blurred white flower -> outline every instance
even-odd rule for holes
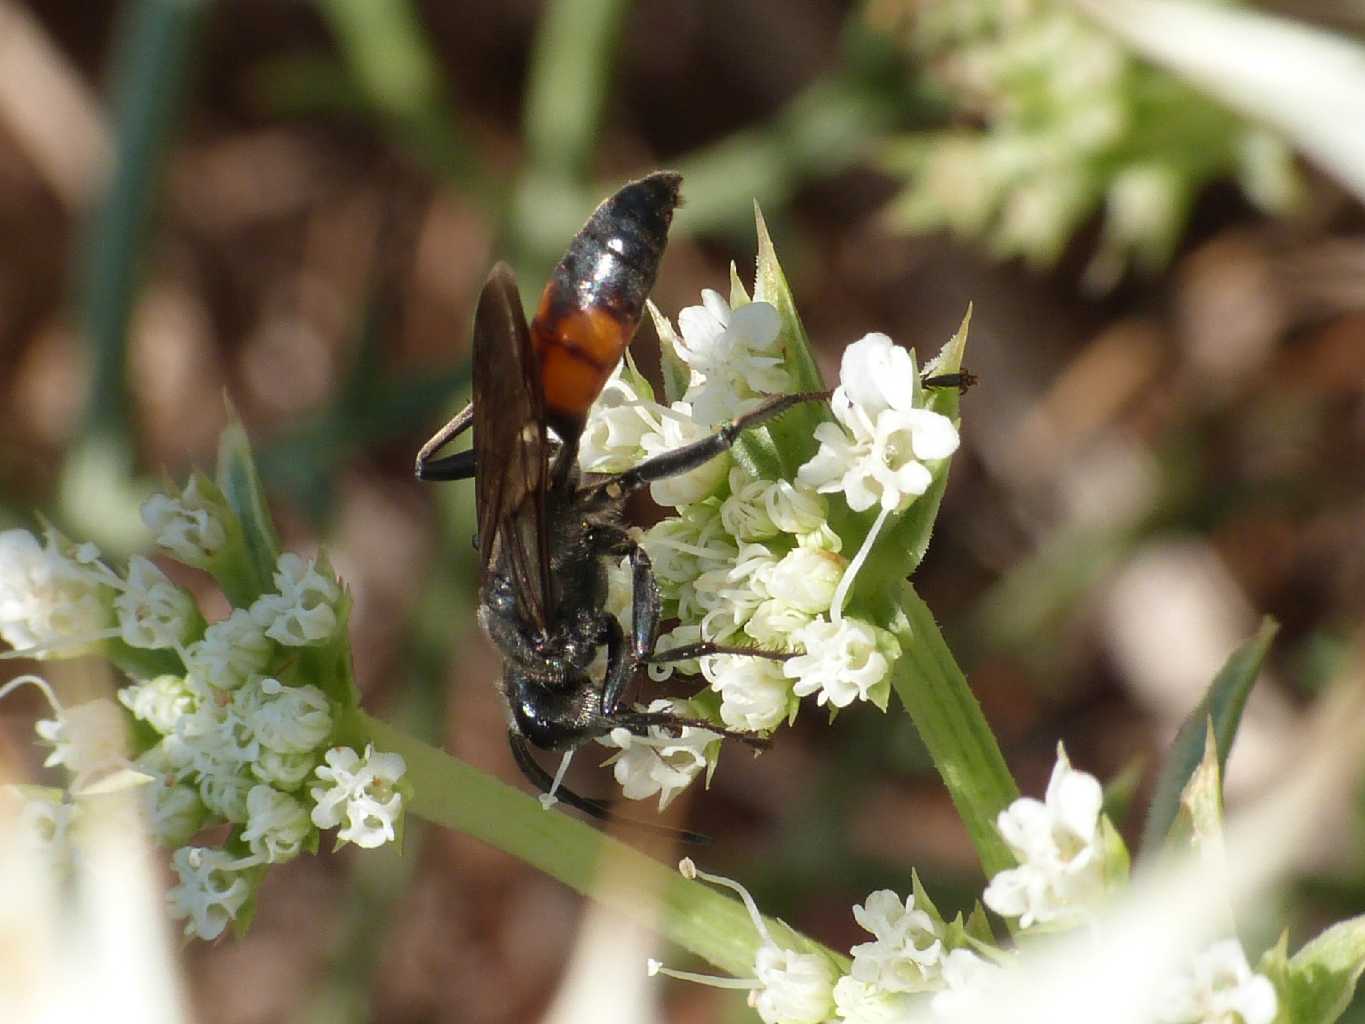
[[[892,659],[899,654],[899,645],[892,634],[863,620],[845,617],[835,624],[819,616],[792,634],[791,641],[805,652],[784,662],[784,675],[795,680],[794,691],[799,697],[817,693],[817,704],[824,705],[827,701],[837,707],[846,707],[854,701],[875,698],[871,691],[888,678]]]
[[[236,916],[250,895],[251,887],[241,873],[243,869],[257,864],[256,857],[236,860],[223,850],[197,847],[183,847],[176,850],[171,859],[180,883],[169,891],[167,898],[172,918],[186,918],[185,932],[187,936],[210,940],[217,938]]]
[[[227,512],[219,497],[208,494],[209,486],[196,473],[178,497],[156,493],[142,503],[141,514],[143,521],[152,532],[156,543],[170,552],[185,564],[205,569],[226,543],[226,532],[222,521]]]
[[[606,763],[613,766],[614,775],[626,798],[638,800],[659,794],[659,810],[663,811],[680,792],[688,786],[707,765],[706,748],[722,738],[716,733],[686,725],[678,736],[672,736],[659,727],[650,727],[647,736],[636,736],[622,726],[596,741],[604,746],[620,748]],[[678,710],[670,699],[658,699],[646,708],[649,712],[670,712]]]
[[[849,975],[840,978],[833,990],[837,1018],[844,1024],[901,1024],[911,1019],[912,1004],[905,994],[888,992]]]
[[[80,653],[103,636],[111,618],[110,605],[113,593],[109,579],[95,567],[74,557],[69,544],[49,529],[45,545],[40,545],[36,537],[24,529],[0,531],[0,637],[19,651],[37,647],[31,657],[69,656]]]
[[[312,827],[308,811],[300,801],[267,785],[255,785],[248,793],[246,826],[241,836],[253,853],[268,863],[281,863],[297,856]]]
[[[8,784],[0,787],[0,795],[7,805],[17,806],[18,810],[13,820],[17,838],[30,850],[43,855],[51,855],[59,860],[66,856],[69,831],[80,816],[78,805],[68,801],[60,790]]]
[[[721,694],[720,716],[724,724],[731,729],[753,732],[771,730],[794,715],[798,702],[790,683],[783,673],[781,661],[761,657],[740,655],[719,655],[702,659],[700,667],[711,688]]]
[[[998,816],[997,828],[1019,862],[1019,867],[996,873],[982,896],[986,906],[1005,917],[1018,918],[1021,929],[1038,924],[1068,924],[1084,918],[1104,891],[1104,872],[1100,824],[1103,790],[1095,777],[1072,768],[1060,743],[1057,760],[1043,802],[1028,797],[1017,800]]]
[[[859,512],[878,504],[884,510],[901,510],[929,488],[933,476],[925,463],[948,458],[958,447],[957,430],[945,416],[914,405],[920,386],[912,357],[883,334],[870,334],[847,348],[841,364],[840,384],[830,401],[837,423],[820,423],[814,435],[821,445],[817,454],[798,471],[798,482],[824,493],[842,491],[850,508]]]
[[[856,945],[850,951],[853,958],[851,976],[886,992],[905,993],[920,992],[942,987],[941,972],[945,951],[933,921],[927,913],[914,907],[913,895],[902,902],[894,891],[879,890],[870,894],[863,904],[852,907],[858,925],[875,936],[875,941]]]
[[[154,781],[142,789],[151,833],[161,845],[173,847],[186,843],[204,826],[207,816],[207,810],[196,788],[190,785],[176,782],[173,775],[150,771],[150,766],[139,759],[138,768],[152,775]]]
[[[959,1022],[963,1024],[978,1020],[980,1006],[991,998],[1004,978],[1004,968],[965,948],[958,948],[947,953],[943,960],[941,974],[944,987],[933,996],[930,1005],[935,1020]]]
[[[313,750],[302,753],[283,753],[267,748],[262,748],[259,755],[250,765],[251,772],[257,779],[283,791],[295,791],[311,773],[318,762],[317,752]]]
[[[277,559],[274,581],[279,593],[261,596],[252,606],[251,615],[263,629],[265,636],[287,646],[302,646],[326,643],[335,633],[338,623],[335,607],[341,595],[341,589],[335,578],[317,568],[317,559],[306,560],[293,552],[284,552]]]
[[[1278,1000],[1276,990],[1268,978],[1251,970],[1240,942],[1234,938],[1217,942],[1196,956],[1183,976],[1173,981],[1161,995],[1157,1018],[1160,1024],[1271,1024],[1278,1012]]]
[[[403,797],[395,786],[406,770],[404,759],[396,753],[376,753],[372,744],[367,746],[363,757],[349,747],[334,747],[325,754],[326,763],[314,771],[324,785],[310,787],[309,795],[316,804],[311,813],[312,823],[322,829],[334,828],[346,822],[338,832],[338,839],[365,848],[373,848],[395,839],[397,821],[403,809]]]
[[[113,702],[102,697],[57,711],[55,719],[43,719],[35,722],[35,733],[53,748],[44,762],[45,767],[62,766],[79,778],[87,778],[125,764],[126,738],[125,719]]]
[[[196,679],[222,690],[236,689],[252,676],[263,671],[269,663],[274,648],[270,639],[265,636],[264,628],[247,609],[234,609],[228,618],[208,626],[201,639],[189,645],[184,654],[186,669]]]

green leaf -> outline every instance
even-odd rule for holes
[[[1178,812],[1181,793],[1204,757],[1207,722],[1211,722],[1216,739],[1220,772],[1233,743],[1244,705],[1259,674],[1268,649],[1278,629],[1278,623],[1266,616],[1255,635],[1233,653],[1213,681],[1204,697],[1182,725],[1173,742],[1157,782],[1140,849],[1142,856],[1154,855],[1163,844]]]
[[[1104,786],[1103,811],[1113,821],[1122,823],[1126,819],[1143,778],[1146,758],[1139,754],[1130,758],[1123,766]]]
[[[639,922],[736,977],[752,976],[759,939],[742,903],[700,882],[685,880],[674,870],[565,813],[543,810],[537,800],[362,712],[352,712],[339,732],[358,742],[373,741],[377,750],[402,754],[413,795],[406,812],[486,842],[620,913],[624,919]],[[849,959],[803,936],[776,919],[767,918],[766,925],[783,946],[825,955],[843,973],[849,969]]]
[[[654,324],[659,341],[661,369],[665,400],[669,404],[680,399],[686,391],[690,381],[690,369],[678,355],[679,340],[673,324],[657,307],[652,300],[647,300],[646,307]]]
[[[893,628],[904,652],[892,668],[892,683],[930,753],[976,849],[987,877],[1014,866],[1015,860],[994,824],[999,814],[1020,794],[979,706],[929,610],[908,581],[900,585],[898,604],[901,612]]]
[[[245,429],[230,407],[228,424],[220,438],[218,454],[217,485],[237,519],[241,529],[244,546],[244,564],[239,567],[242,586],[253,598],[273,590],[273,574],[279,551],[279,543],[265,501],[261,484]]]
[[[1300,949],[1289,961],[1279,978],[1274,970],[1272,951],[1264,958],[1262,970],[1274,980],[1280,1000],[1280,1012],[1276,1020],[1282,1022],[1312,1022],[1316,1024],[1330,1024],[1338,1018],[1350,1003],[1365,964],[1365,915],[1334,925]]]
[[[735,262],[731,260],[730,269],[730,297],[729,304],[733,310],[743,305],[749,304],[752,300],[739,275]]]

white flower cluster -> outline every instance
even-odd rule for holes
[[[170,670],[135,679],[118,692],[119,703],[158,738],[130,763],[122,760],[126,733],[122,712],[109,700],[62,708],[39,680],[57,714],[36,724],[37,736],[52,749],[45,765],[65,767],[72,775],[71,792],[78,798],[120,766],[144,786],[150,828],[162,844],[177,848],[171,860],[180,880],[167,897],[173,914],[186,919],[185,934],[213,940],[238,916],[268,866],[317,848],[319,829],[337,829],[338,841],[373,848],[396,838],[406,794],[401,756],[334,745],[343,708],[326,690],[340,681],[309,677],[326,660],[299,658],[299,648],[336,645],[338,656],[347,658],[344,590],[324,561],[284,552],[274,565],[274,590],[217,622],[206,625],[192,596],[147,559],[134,555],[122,577],[100,561],[92,545],[75,547],[51,530],[44,545],[23,530],[0,533],[0,635],[22,652],[42,656],[78,653],[109,641],[108,653],[118,660],[119,644],[156,653],[152,662]],[[144,505],[143,516],[163,546],[191,565],[218,569],[237,524],[211,484],[195,479],[178,497],[154,496]],[[62,834],[70,817],[66,803],[31,801],[35,835]],[[223,848],[187,846],[206,826],[229,825]]]
[[[876,890],[852,910],[855,922],[874,939],[852,947],[849,972],[842,975],[830,958],[816,951],[799,952],[777,945],[747,890],[734,881],[698,871],[690,861],[682,862],[682,874],[736,890],[748,910],[760,940],[752,979],[724,979],[671,970],[651,960],[648,972],[721,987],[749,989],[749,1001],[765,1024],[897,1024],[911,1020],[966,1022],[981,1019],[981,1012],[1017,967],[1014,955],[999,947],[979,911],[969,920],[945,921],[916,882],[914,895],[903,900],[892,890]],[[1093,777],[1072,768],[1061,749],[1045,803],[1025,798],[1015,802],[1000,818],[1000,830],[1022,862],[1019,868],[997,874],[983,896],[985,903],[1003,916],[1018,918],[1022,930],[1043,922],[1058,928],[1083,922],[1102,892],[1099,784]],[[1268,977],[1251,970],[1239,941],[1226,938],[1194,957],[1186,969],[1156,993],[1153,1024],[1272,1024],[1280,1001]],[[1011,839],[1025,822],[1026,843]]]
[[[958,447],[958,434],[951,420],[926,408],[914,358],[884,335],[873,333],[847,348],[832,401],[835,420],[817,427],[818,452],[789,479],[756,477],[728,455],[715,458],[686,474],[652,484],[653,500],[675,511],[642,537],[664,600],[664,614],[679,624],[660,639],[659,650],[704,641],[792,654],[786,661],[724,654],[676,666],[680,671],[700,672],[713,693],[713,717],[729,729],[763,732],[793,720],[802,696],[837,709],[868,700],[884,708],[889,695],[891,665],[901,652],[896,636],[879,624],[842,613],[851,582],[885,522],[929,489],[936,466]],[[680,399],[666,407],[654,401],[652,389],[629,365],[619,367],[592,410],[580,446],[580,467],[590,473],[620,472],[647,458],[694,440],[795,385],[785,365],[779,314],[769,302],[747,302],[735,308],[709,289],[700,304],[680,311],[677,328],[650,306],[666,355],[680,382]],[[605,742],[623,748],[612,762],[626,796],[639,799],[658,794],[664,806],[715,757],[714,736],[619,736]],[[830,524],[828,502],[834,498],[855,512],[879,511],[852,562],[842,539]],[[672,665],[650,667],[656,680],[671,673]]]
[[[918,133],[888,147],[888,165],[907,178],[907,188],[893,206],[893,215],[911,231],[950,230],[985,241],[999,257],[1022,256],[1036,266],[1048,266],[1060,256],[1072,234],[1099,213],[1104,213],[1103,237],[1087,278],[1096,287],[1110,287],[1132,260],[1148,271],[1160,268],[1171,255],[1198,191],[1217,178],[1236,177],[1248,199],[1270,213],[1291,208],[1299,190],[1291,152],[1284,142],[1260,126],[1247,123],[1165,71],[1148,64],[1068,5],[1046,0],[959,0],[919,5],[908,40],[951,99],[982,126]],[[1187,158],[1195,146],[1201,159]]]

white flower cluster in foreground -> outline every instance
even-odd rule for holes
[[[785,477],[756,477],[729,454],[720,456],[682,476],[652,484],[653,500],[674,511],[643,536],[664,601],[664,615],[679,624],[659,640],[661,650],[702,640],[790,653],[787,661],[724,654],[677,666],[681,671],[700,672],[712,692],[674,708],[738,731],[767,732],[794,719],[802,696],[837,710],[863,700],[885,707],[900,643],[888,628],[843,610],[854,578],[886,522],[930,488],[937,466],[957,449],[958,437],[953,421],[924,407],[924,394],[913,356],[885,335],[872,333],[846,349],[832,403],[834,419],[818,426],[808,460]],[[762,403],[766,396],[794,391],[777,310],[766,301],[743,302],[735,308],[709,289],[699,305],[681,310],[677,328],[650,306],[680,396],[667,407],[658,403],[648,382],[623,362],[593,408],[581,441],[580,468],[589,473],[614,473],[701,437]],[[694,729],[675,739],[655,730],[647,737],[615,735],[601,741],[622,750],[611,759],[625,796],[639,799],[659,794],[663,806],[715,760],[718,736]],[[865,529],[849,544],[830,524],[831,500],[866,516]],[[668,667],[650,669],[656,679],[670,674]],[[615,575],[628,577],[624,563]]]
[[[791,949],[778,944],[748,892],[735,881],[698,871],[689,859],[681,862],[680,872],[737,891],[748,910],[759,939],[752,978],[725,979],[672,970],[651,959],[648,972],[721,987],[748,989],[750,1004],[766,1024],[896,1024],[913,1020],[974,1022],[1018,965],[1016,955],[999,946],[979,908],[967,919],[944,920],[915,879],[913,894],[903,900],[891,890],[876,890],[851,910],[857,923],[873,940],[852,946],[848,972],[818,948]],[[1022,798],[1000,815],[999,828],[1020,860],[1019,867],[997,874],[983,895],[986,906],[1017,921],[1022,932],[1042,922],[1054,928],[1089,921],[1103,895],[1104,842],[1097,779],[1071,767],[1061,748],[1045,802]],[[1266,976],[1253,972],[1237,939],[1224,939],[1195,956],[1185,970],[1157,992],[1151,1012],[1153,1024],[1272,1024],[1279,1006],[1275,987]]]
[[[395,840],[405,799],[401,756],[335,745],[351,695],[340,666],[350,664],[345,622],[349,602],[326,561],[282,553],[273,568],[274,589],[207,625],[192,597],[149,559],[134,555],[123,575],[103,563],[92,545],[75,546],[49,528],[44,543],[22,529],[0,533],[0,636],[17,649],[12,654],[43,658],[101,650],[134,676],[117,694],[119,704],[139,722],[140,747],[129,761],[123,711],[107,699],[64,708],[40,680],[56,715],[35,725],[40,740],[52,749],[45,764],[68,769],[73,803],[18,789],[35,837],[59,846],[83,798],[92,798],[112,778],[142,782],[151,832],[174,851],[171,862],[180,880],[167,897],[173,914],[185,920],[186,935],[216,938],[247,904],[266,867],[317,849],[320,829],[337,829],[337,840],[371,848]],[[230,538],[241,533],[233,514],[211,483],[198,476],[178,495],[155,495],[143,507],[144,518],[164,549],[189,564],[240,580],[241,566],[232,564]],[[222,848],[192,845],[205,828],[229,825]]]

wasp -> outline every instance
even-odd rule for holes
[[[507,709],[509,743],[518,766],[533,785],[598,818],[611,817],[604,803],[566,790],[535,760],[531,748],[566,752],[621,727],[643,737],[652,726],[671,731],[694,725],[762,748],[767,741],[677,714],[636,710],[623,702],[627,688],[641,666],[731,652],[782,659],[790,655],[702,642],[656,653],[661,600],[648,555],[623,525],[623,506],[631,494],[658,480],[689,472],[730,448],[743,431],[769,420],[799,402],[828,397],[825,393],[775,396],[700,440],[651,458],[620,474],[581,474],[577,464],[578,445],[591,407],[635,333],[661,261],[682,180],[677,173],[657,172],[627,184],[600,205],[570,244],[543,291],[536,313],[528,326],[513,273],[505,263],[494,266],[480,294],[473,325],[473,401],[424,445],[415,460],[418,479],[437,481],[474,478],[479,552],[479,623],[505,660],[499,687]],[[606,560],[628,557],[632,581],[632,619],[630,633],[607,609]],[[443,457],[436,454],[454,438],[472,427],[473,448]],[[597,682],[587,670],[605,647],[606,674]]]

